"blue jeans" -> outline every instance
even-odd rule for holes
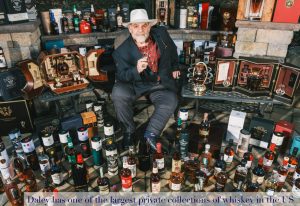
[[[151,117],[148,125],[146,130],[153,133],[158,136],[159,136],[162,131],[167,123],[169,119],[174,112],[177,106],[178,101],[176,93],[172,91],[166,89],[162,89],[160,84],[159,86],[154,86],[148,90],[149,97],[154,106],[155,109]],[[122,124],[125,128],[124,132],[131,133],[135,133],[135,126],[133,118],[134,117],[133,106],[134,102],[142,95],[136,94],[133,85],[129,83],[120,82],[116,82],[113,88],[112,94],[112,98],[117,117]]]

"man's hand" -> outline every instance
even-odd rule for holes
[[[144,71],[147,67],[148,65],[147,57],[144,57],[140,59],[137,61],[137,69],[138,73],[140,73]]]
[[[174,79],[179,79],[180,77],[180,71],[176,70],[178,71],[173,71],[172,74]]]

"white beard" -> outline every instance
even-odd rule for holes
[[[135,35],[137,36],[133,36],[133,37],[136,42],[142,44],[140,43],[145,43],[146,41],[149,36],[150,35]]]

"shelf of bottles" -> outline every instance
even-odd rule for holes
[[[40,134],[40,146],[33,140],[32,136],[22,135],[19,129],[12,130],[8,135],[13,149],[12,154],[8,155],[4,142],[0,141],[0,168],[2,176],[0,183],[1,193],[5,192],[8,200],[16,205],[22,205],[22,192],[31,192],[40,191],[47,192],[56,191],[99,192],[103,194],[120,191],[127,192],[151,192],[155,193],[172,191],[193,192],[254,192],[261,191],[271,195],[277,191],[295,191],[299,189],[300,175],[300,165],[297,159],[299,138],[294,140],[293,147],[288,155],[282,155],[282,147],[287,148],[283,132],[274,132],[268,149],[260,149],[248,143],[252,133],[244,129],[240,133],[240,142],[236,146],[231,138],[228,142],[223,141],[222,146],[210,143],[211,133],[211,127],[208,113],[204,113],[202,120],[198,125],[196,139],[191,139],[188,113],[187,109],[180,109],[176,124],[173,138],[169,142],[169,148],[164,147],[160,140],[156,144],[156,152],[151,152],[146,145],[141,143],[138,154],[134,146],[129,146],[129,152],[122,150],[114,130],[113,124],[108,121],[103,121],[103,107],[98,104],[86,104],[87,111],[94,111],[97,115],[97,123],[77,128],[77,137],[72,137],[70,131],[60,131],[56,133],[49,131]],[[102,135],[89,138],[89,132],[96,127],[105,133]]]

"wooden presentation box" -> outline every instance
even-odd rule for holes
[[[278,72],[275,84],[273,91],[273,98],[278,101],[288,104],[293,104],[295,92],[299,85],[300,69],[294,66],[288,65],[279,64],[278,68]]]

